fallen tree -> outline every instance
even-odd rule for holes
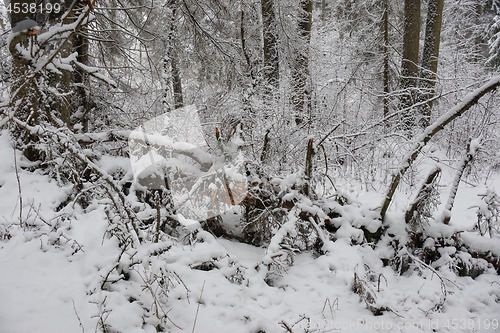
[[[478,102],[483,96],[497,88],[500,84],[500,74],[490,79],[487,83],[465,96],[461,102],[444,114],[432,124],[425,129],[423,133],[414,139],[413,147],[400,165],[399,169],[393,178],[383,202],[380,212],[380,217],[383,221],[401,179],[419,155],[423,148],[432,138],[435,135],[447,125],[454,120],[462,115]]]

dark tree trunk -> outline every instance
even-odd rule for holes
[[[304,192],[305,195],[309,196],[311,191],[311,182],[313,167],[313,160],[314,152],[313,143],[313,139],[311,138],[308,142],[306,154],[305,173],[305,183],[303,188]]]
[[[88,131],[90,106],[88,95],[88,74],[81,68],[77,66],[74,72],[74,81],[75,85],[73,90],[76,98],[75,99],[73,105],[74,110],[77,110],[77,117],[76,121],[82,125],[84,133]],[[75,44],[77,55],[77,61],[84,65],[89,65],[89,40],[80,34],[75,37]]]
[[[163,77],[163,90],[164,88],[163,97],[163,103],[167,111],[171,109],[167,100],[168,90],[172,88],[173,94],[173,104],[174,108],[180,108],[184,106],[183,96],[181,75],[178,50],[179,46],[178,47],[177,14],[178,4],[177,0],[169,0],[168,5],[171,11],[171,15],[167,20],[168,34],[165,56],[163,60],[163,75],[170,78]]]
[[[172,80],[174,100],[174,108],[180,108],[184,106],[182,84],[179,65],[178,56],[177,52],[173,51],[171,57],[171,64]]]
[[[50,101],[51,109],[57,111],[62,121],[69,127],[71,127],[72,105],[71,101],[75,80],[75,76],[74,71],[59,69],[59,74],[51,74],[51,85],[55,87],[60,95],[61,96],[54,96]],[[79,13],[83,6],[84,5],[73,4],[73,0],[64,0],[61,6],[64,9],[70,9],[72,5],[74,6],[72,9],[73,13],[62,18],[66,11],[62,10],[58,13],[54,12],[48,17],[50,26],[58,24],[63,19],[63,24],[70,24],[74,22],[77,16],[75,13]],[[59,54],[61,58],[65,58],[71,55],[78,48],[78,35],[73,34],[61,41],[63,45]]]
[[[307,80],[309,76],[309,53],[310,37],[312,25],[312,0],[302,0],[300,4],[299,23],[299,31],[303,40],[303,47],[298,52],[295,62],[292,67],[292,78],[291,82],[292,96],[291,100],[295,113],[295,121],[297,125],[303,122],[307,113],[308,113],[306,107],[309,103],[310,93],[307,86]]]
[[[264,68],[265,78],[270,86],[277,89],[279,86],[279,57],[278,50],[277,27],[275,12],[274,0],[261,0],[261,4],[263,28],[263,46]]]
[[[321,0],[321,20],[323,21],[325,20],[326,12],[326,0]]]
[[[383,12],[382,23],[383,39],[384,43],[382,53],[383,51],[383,89],[384,93],[383,102],[383,116],[386,117],[389,113],[389,79],[390,75],[389,58],[390,57],[389,50],[389,13],[388,15],[389,7],[388,0],[383,0]]]
[[[12,75],[15,82],[11,85],[13,102],[19,102],[20,118],[31,124],[37,124],[42,114],[51,118],[50,112],[54,111],[66,125],[70,126],[71,108],[70,97],[74,77],[72,71],[58,68],[58,73],[49,72],[44,83],[49,85],[56,90],[57,94],[52,93],[52,91],[42,91],[43,86],[39,87],[38,79],[33,78],[30,82],[26,82],[26,78],[33,73],[35,64],[31,63],[35,53],[37,41],[36,36],[37,31],[24,29],[13,33],[14,36],[10,42],[9,47],[13,60]],[[58,12],[54,11],[48,15],[43,15],[20,9],[18,13],[11,11],[9,19],[14,30],[19,30],[19,24],[25,25],[30,22],[29,27],[36,22],[39,27],[47,23],[51,26],[59,23],[64,15],[64,10]],[[74,34],[69,37],[54,38],[50,41],[63,44],[59,47],[59,58],[67,58],[74,50]],[[20,8],[27,4],[30,9],[31,0],[12,0],[13,9],[18,3]],[[38,158],[31,148],[27,148],[25,154],[30,160]],[[30,147],[30,143],[37,140],[30,134],[23,138],[24,142]],[[61,4],[61,8],[70,9],[72,1],[66,0]],[[65,24],[75,20],[73,15],[68,15],[62,23]],[[19,48],[25,49],[24,54],[20,52]]]
[[[420,27],[420,13],[421,11],[420,0],[404,0],[404,20],[403,43],[403,50],[401,72],[401,87],[404,92],[401,98],[401,103],[403,108],[409,107],[415,103],[416,96],[415,91],[418,75]],[[410,110],[404,117],[404,122],[407,127],[413,127],[415,124],[415,116]]]
[[[47,14],[35,13],[20,9],[19,13],[11,12],[9,17],[13,31],[13,37],[9,43],[9,50],[12,55],[13,62],[12,71],[13,83],[11,87],[11,102],[15,110],[17,117],[31,125],[39,123],[44,119],[57,125],[61,124],[52,116],[56,116],[69,127],[74,106],[75,94],[78,95],[78,83],[83,84],[83,72],[75,71],[57,66],[56,60],[62,60],[68,57],[76,51],[78,52],[77,61],[86,62],[86,47],[75,31],[62,34],[55,34],[43,43],[38,43],[37,39],[38,27],[62,25],[73,23],[81,12],[86,8],[86,4],[69,0],[64,0],[60,5],[61,11],[53,11]],[[36,151],[34,143],[38,140],[35,134],[22,133],[20,131],[13,133],[25,144],[24,153],[28,159],[35,160],[42,157],[40,153]],[[42,66],[35,71],[35,62],[40,52],[51,55]],[[33,1],[27,0],[14,0],[11,5],[22,8],[32,8]],[[44,70],[49,64],[56,65],[57,71]],[[81,22],[75,29],[83,28]]]
[[[178,34],[177,25],[178,23],[176,18],[177,14],[177,10],[178,2],[175,0],[171,2],[172,15],[170,28],[171,36],[170,41],[171,45],[168,50],[169,50],[169,54],[167,55],[170,59],[174,103],[174,108],[180,108],[184,106],[182,86],[181,75],[180,77],[179,59],[178,48],[179,50],[178,41]]]
[[[437,72],[439,52],[444,0],[429,0],[426,25],[424,45],[419,85],[420,91],[419,99],[423,101],[431,99],[435,94],[435,84]],[[432,103],[432,101],[428,101],[422,108],[422,112],[420,125],[424,127],[428,126],[430,122]]]
[[[35,37],[29,35],[27,30],[19,32],[16,32],[10,41],[8,46],[12,57],[12,64],[11,75],[13,79],[11,86],[12,103],[16,103],[16,116],[30,125],[34,125],[38,123],[38,112],[41,107],[39,103],[41,99],[40,93],[33,84],[26,84],[25,78],[29,76],[33,69],[30,59],[25,57],[20,50],[21,48],[30,53],[35,42]],[[30,133],[19,130],[14,132],[14,135],[20,139],[24,145],[23,150],[24,156],[30,160],[34,160],[38,159],[38,152],[32,147],[32,143],[37,141],[37,137]],[[11,26],[14,30],[17,24],[25,20],[35,20],[34,14],[30,13],[15,13],[12,10],[9,14],[9,18]],[[28,4],[32,1],[26,0],[11,0],[12,9],[17,3],[22,9],[22,4]]]

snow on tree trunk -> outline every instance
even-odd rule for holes
[[[390,69],[389,62],[390,64],[389,41],[389,5],[388,0],[383,0],[383,12],[382,23],[383,41],[384,43],[382,48],[383,56],[383,89],[384,91],[383,104],[384,109],[383,114],[385,118],[389,113],[389,85]]]
[[[299,25],[299,34],[300,32],[304,44],[298,53],[292,68],[292,75],[291,82],[292,96],[291,100],[295,113],[295,120],[296,124],[302,123],[305,119],[310,92],[308,90],[307,82],[309,75],[309,48],[312,23],[312,0],[304,0],[300,2]]]
[[[384,220],[387,211],[402,177],[416,159],[423,148],[431,139],[431,138],[452,121],[467,111],[478,102],[481,97],[497,88],[500,84],[500,75],[497,75],[489,80],[488,82],[467,95],[463,99],[461,102],[444,114],[431,125],[426,128],[423,133],[414,140],[413,147],[404,159],[399,168],[398,172],[394,174],[391,184],[385,197],[381,209],[380,215],[382,220]]]
[[[263,47],[264,69],[265,77],[271,87],[277,89],[279,86],[279,56],[278,51],[277,28],[277,24],[275,14],[275,7],[274,0],[261,0],[263,30]]]
[[[166,43],[167,43],[165,55],[163,61],[162,85],[163,93],[163,103],[166,110],[170,109],[168,101],[168,90],[172,89],[173,93],[173,104],[174,108],[182,108],[184,105],[181,76],[180,78],[180,68],[178,52],[178,35],[176,18],[177,14],[178,4],[176,0],[172,0],[167,3],[171,14],[167,19],[168,33]]]
[[[467,150],[466,154],[462,159],[457,169],[458,170],[452,183],[450,192],[449,197],[444,209],[442,220],[444,224],[449,224],[451,217],[451,211],[453,207],[455,199],[462,176],[467,167],[473,161],[476,154],[480,147],[481,143],[481,138],[479,138],[474,140],[470,140],[467,146]]]
[[[38,116],[37,111],[40,107],[39,102],[39,94],[33,85],[25,84],[25,79],[29,76],[32,71],[33,46],[35,41],[35,37],[30,35],[31,29],[39,29],[39,23],[35,21],[35,17],[34,13],[24,13],[12,11],[9,14],[10,23],[12,28],[12,36],[8,43],[9,50],[12,56],[12,66],[11,75],[13,79],[11,86],[11,96],[18,97],[15,102],[20,118],[26,121],[31,125],[38,124]],[[21,137],[24,144],[28,145],[24,152],[25,156],[31,160],[35,160],[38,156],[29,144],[36,140],[36,135],[27,132],[23,133],[16,132],[16,136]],[[29,4],[30,0],[12,0],[11,6]]]
[[[492,5],[493,9],[497,12],[493,19],[493,23],[490,28],[489,31],[491,37],[488,42],[489,46],[489,56],[486,62],[486,64],[499,68],[500,66],[500,0],[495,0]]]

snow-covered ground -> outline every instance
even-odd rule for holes
[[[423,332],[500,332],[500,277],[491,271],[476,278],[460,277],[445,269],[438,272],[431,267],[422,266],[421,270],[401,276],[383,264],[377,251],[366,245],[351,245],[350,240],[341,238],[326,245],[327,254],[319,256],[310,252],[298,253],[292,266],[274,275],[266,284],[265,249],[224,239],[216,239],[207,233],[200,232],[205,241],[189,246],[173,240],[162,264],[170,273],[165,308],[149,307],[150,312],[161,311],[167,314],[166,331],[171,332]],[[0,333],[43,333],[96,332],[103,322],[109,325],[109,332],[155,332],[154,325],[147,325],[149,319],[144,317],[145,299],[154,305],[156,299],[151,299],[146,269],[130,273],[135,277],[102,290],[99,284],[106,273],[111,271],[121,254],[116,239],[105,237],[107,221],[102,207],[96,206],[83,211],[76,204],[70,216],[54,211],[65,197],[66,188],[61,188],[47,176],[34,174],[18,168],[19,185],[14,162],[14,153],[7,136],[2,134],[0,141]],[[471,228],[475,221],[475,210],[469,209],[483,189],[462,184],[453,213],[453,223],[459,228]],[[377,296],[376,304],[387,309],[379,316],[374,316],[360,296],[352,291],[355,275],[363,279],[365,288]],[[377,198],[375,193],[364,193],[358,198],[371,206]],[[500,189],[499,176],[489,185]],[[391,220],[401,218],[400,213],[392,213]],[[199,266],[208,262],[214,263],[212,268]],[[20,197],[22,197],[22,213],[20,226]],[[18,164],[22,163],[18,153]],[[500,245],[494,251],[500,251]]]

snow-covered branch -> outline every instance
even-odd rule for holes
[[[489,80],[488,82],[467,95],[463,99],[461,102],[444,114],[432,124],[425,129],[423,133],[413,140],[413,147],[404,159],[399,168],[398,172],[394,175],[388,191],[384,199],[380,213],[381,219],[383,220],[397,188],[402,177],[416,159],[423,148],[432,138],[436,134],[448,124],[463,114],[478,102],[481,97],[494,90],[500,85],[500,75],[497,75]]]

